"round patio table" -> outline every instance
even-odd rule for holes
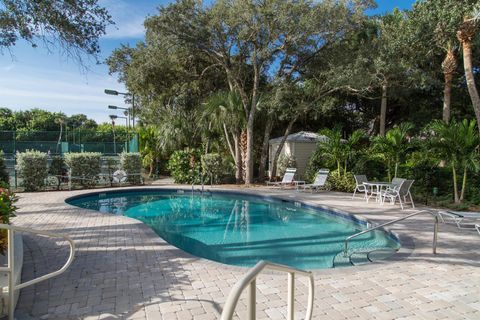
[[[385,188],[390,186],[393,184],[390,182],[372,182],[368,181],[370,182],[362,182],[365,187],[365,197],[368,204],[370,198],[375,195],[376,199],[376,201],[381,203],[382,202],[381,195],[381,191]],[[369,189],[370,191],[371,189],[370,194],[369,193]]]

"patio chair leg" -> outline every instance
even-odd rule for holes
[[[357,191],[357,188],[355,188],[352,198],[352,201],[354,199]]]

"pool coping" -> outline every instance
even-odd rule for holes
[[[399,242],[400,248],[392,255],[384,259],[360,265],[352,265],[351,267],[337,268],[313,269],[309,271],[316,275],[323,275],[327,273],[349,273],[355,271],[363,271],[375,269],[394,262],[398,262],[406,259],[413,254],[415,247],[415,243],[412,237],[405,234],[400,234],[389,227],[383,227],[378,229],[384,231],[387,235],[392,236],[392,240]],[[277,200],[286,201],[292,203],[296,202],[301,203],[302,207],[317,209],[327,210],[329,213],[357,223],[366,225],[367,227],[376,225],[360,214],[353,213],[325,205],[315,204],[310,201],[294,199],[295,194],[285,195],[272,195],[258,194],[259,189],[237,189],[217,187],[204,190],[205,193],[219,193],[242,194],[259,198],[265,200]],[[192,189],[183,185],[175,186],[170,185],[166,186],[134,186],[111,189],[112,188],[90,190],[75,190],[75,194],[62,199],[64,204],[70,206],[84,210],[94,212],[98,214],[111,215],[111,213],[106,213],[95,210],[78,207],[67,202],[73,200],[87,196],[91,196],[103,193],[121,193],[135,191],[150,191],[154,190],[173,191],[182,190],[185,192],[192,192]],[[221,267],[237,271],[247,272],[251,267],[247,267],[230,265],[200,257],[187,252],[171,244],[158,235],[152,228],[141,221],[134,218],[122,215],[117,215],[120,217],[130,219],[142,224],[151,229],[161,241],[175,249],[181,251],[182,255],[197,259],[213,268]],[[279,272],[267,270],[263,273],[270,274],[275,274]],[[202,190],[194,190],[193,193],[202,193]],[[297,191],[291,190],[296,193]]]

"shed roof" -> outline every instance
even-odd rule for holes
[[[326,136],[317,134],[318,133],[302,131],[288,135],[286,142],[307,142],[316,143],[320,141],[325,141],[328,139]],[[280,143],[283,137],[277,137],[279,138],[270,139],[269,142],[271,144],[276,143]]]

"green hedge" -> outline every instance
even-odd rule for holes
[[[17,169],[20,177],[22,181],[22,185],[25,189],[25,191],[36,191],[42,188],[45,184],[45,180],[48,176],[47,165],[47,154],[39,151],[28,150],[17,154]]]
[[[120,154],[120,159],[121,167],[128,175],[128,182],[135,184],[141,184],[142,159],[139,153],[124,153],[126,152]]]
[[[9,182],[9,177],[6,167],[3,151],[0,151],[0,183],[7,184],[8,186]]]
[[[199,150],[195,149],[186,149],[173,152],[168,162],[167,168],[174,179],[175,183],[181,183],[185,184],[200,183],[201,181],[200,177],[201,169],[201,155]]]
[[[79,183],[83,186],[90,187],[95,185],[97,178],[101,171],[101,153],[85,152],[83,153],[66,153],[64,156],[65,162],[69,168],[70,172],[70,176],[73,177],[72,182],[75,183]]]

